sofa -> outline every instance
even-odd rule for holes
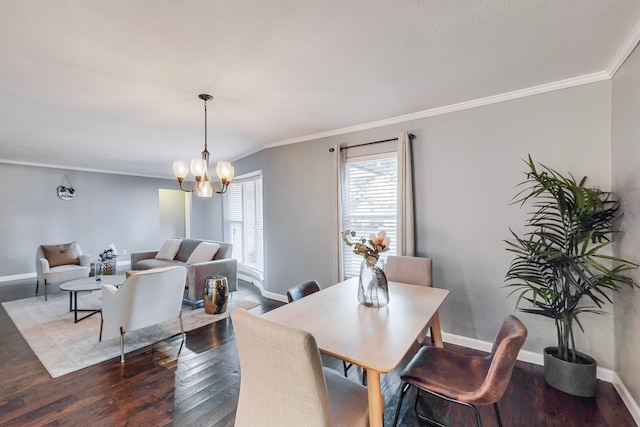
[[[184,293],[185,302],[192,304],[194,308],[202,304],[204,285],[205,279],[218,275],[225,276],[228,282],[229,292],[235,292],[237,288],[237,260],[232,257],[233,245],[229,243],[209,240],[184,238],[186,239],[168,239],[159,250],[143,252],[131,253],[131,269],[135,271],[174,265],[184,266],[187,270],[187,275]]]
[[[89,277],[90,271],[90,254],[84,254],[79,245],[75,241],[69,243],[53,245],[42,245],[37,248],[35,261],[37,278],[36,289],[36,295],[38,294],[39,284],[43,283],[45,300],[47,300],[47,286],[51,283],[67,281],[82,278]]]

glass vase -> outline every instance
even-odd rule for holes
[[[102,261],[98,261],[94,262],[94,273],[95,281],[101,281],[103,274],[103,266]]]
[[[388,283],[385,272],[385,265],[383,260],[379,259],[375,265],[369,266],[364,259],[360,268],[358,295],[358,302],[366,306],[377,307],[383,307],[387,305],[389,301]]]

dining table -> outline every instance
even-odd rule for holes
[[[369,409],[370,427],[383,427],[384,398],[381,392],[381,374],[393,371],[416,341],[422,342],[430,325],[434,345],[443,347],[438,311],[450,291],[443,289],[389,281],[389,303],[383,307],[371,307],[360,304],[357,299],[359,277],[354,277],[263,314],[265,318],[310,332],[315,338],[320,351],[366,369]]]

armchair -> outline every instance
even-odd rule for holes
[[[179,317],[182,337],[184,340],[184,332],[182,320],[182,298],[186,276],[186,268],[179,266],[171,266],[143,271],[132,275],[118,288],[108,284],[102,286],[102,295],[103,307],[101,313],[101,319],[99,341],[101,341],[104,321],[120,329],[121,363],[124,363],[124,334],[131,330],[139,329]]]
[[[90,255],[82,253],[80,246],[75,242],[56,245],[42,245],[38,247],[35,260],[36,266],[37,281],[36,286],[36,295],[38,294],[39,284],[41,281],[44,286],[45,301],[47,301],[47,286],[52,283],[67,281],[81,278],[88,277],[90,272]]]

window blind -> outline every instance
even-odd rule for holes
[[[225,214],[225,240],[233,243],[233,255],[241,266],[259,273],[260,277],[264,271],[263,235],[263,208],[262,175],[258,174],[247,178],[236,179],[230,183],[226,193]]]
[[[397,230],[397,152],[347,158],[342,186],[342,230],[351,230],[356,232],[358,237],[368,238],[369,234],[384,230],[390,238],[390,249],[382,254],[382,258],[396,254]],[[343,252],[343,270],[346,277],[358,276],[363,257],[353,253],[353,248],[345,245]]]

